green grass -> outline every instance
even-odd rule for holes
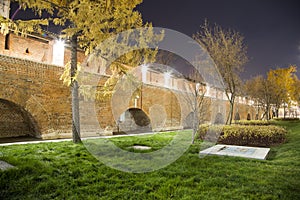
[[[74,144],[70,142],[18,145],[0,147],[0,158],[18,167],[0,173],[0,199],[132,199],[292,199],[300,199],[300,123],[290,122],[278,122],[281,126],[285,126],[289,131],[286,143],[271,148],[270,157],[266,161],[229,157],[207,156],[199,159],[198,153],[201,145],[199,141],[188,149],[186,153],[175,162],[167,167],[153,172],[136,174],[123,172],[112,169],[101,163],[88,152],[82,144]],[[152,146],[154,150],[160,149],[173,139],[174,133],[167,133],[151,136],[116,138],[112,141],[124,150],[135,144]]]

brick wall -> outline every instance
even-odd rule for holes
[[[0,34],[0,54],[29,60],[43,63],[48,64],[52,64],[53,48],[54,42],[52,39],[35,36],[30,36],[22,37],[12,33],[10,33],[8,37]],[[70,49],[66,43],[64,55],[64,65],[70,60]],[[82,63],[85,59],[84,51],[78,50],[77,56],[78,62]],[[6,50],[6,41],[8,46]]]
[[[70,132],[71,118],[70,95],[69,88],[63,85],[59,78],[64,68],[34,62],[0,55],[0,99],[4,99],[16,104],[31,114],[36,121],[36,124],[43,137],[46,138],[49,133],[52,138],[54,134],[56,137],[63,137],[58,134],[62,134],[66,132]]]
[[[10,137],[27,136],[33,136],[38,137],[40,136],[38,131],[36,131],[34,125],[34,121],[31,121],[30,116],[30,114],[28,113],[23,109],[17,105],[5,100],[1,99],[0,100],[0,114],[1,112],[0,119],[0,138]]]
[[[0,111],[2,118],[0,116],[0,137],[17,136],[34,134],[43,138],[58,138],[71,137],[71,104],[70,89],[64,85],[59,79],[64,69],[60,67],[48,64],[52,62],[52,42],[29,37],[26,38],[17,36],[13,34],[10,35],[10,45],[8,50],[5,49],[5,40],[4,36],[0,34],[0,99],[9,102],[0,104]],[[119,95],[115,95],[113,99],[108,99],[104,101],[81,101],[81,118],[83,135],[89,132],[95,132],[100,133],[106,130],[109,132],[117,130],[117,121],[121,114],[132,108],[136,107],[142,110],[151,119],[151,127],[155,130],[163,130],[178,129],[184,127],[187,123],[188,117],[192,111],[190,106],[179,91],[161,87],[162,84],[153,85],[149,84],[144,84],[135,105],[136,94],[131,91],[125,91],[125,96]],[[205,113],[203,120],[207,122],[213,122],[217,114],[221,113],[225,120],[229,107],[228,102],[220,101],[212,99],[207,99],[209,109]],[[241,119],[246,119],[248,112],[253,120],[257,111],[253,107],[242,104],[236,104],[234,113],[239,112]],[[151,84],[159,83],[163,83],[162,76],[158,76],[148,73],[147,78]],[[88,77],[102,86],[108,77],[93,74]],[[70,59],[70,50],[66,47],[65,56],[65,62]],[[78,52],[78,61],[81,62],[85,59],[83,52]],[[9,134],[8,130],[14,130]],[[11,135],[13,132],[17,134]]]

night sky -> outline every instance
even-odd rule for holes
[[[248,47],[248,54],[250,61],[248,62],[242,75],[243,79],[247,79],[253,76],[260,74],[265,75],[270,68],[275,69],[278,67],[286,67],[290,64],[296,64],[298,67],[298,78],[300,78],[300,0],[184,0],[145,0],[138,8],[142,15],[144,20],[153,22],[153,26],[169,28],[183,33],[190,36],[197,32],[206,19],[212,24],[216,23],[224,28],[231,28],[241,33],[245,38],[245,42]]]
[[[297,74],[300,79],[300,0],[145,0],[137,8],[142,14],[144,21],[152,22],[153,26],[169,28],[191,36],[199,30],[205,19],[211,24],[216,23],[224,28],[231,28],[241,33],[245,38],[245,42],[248,47],[248,56],[250,60],[244,67],[245,69],[242,75],[242,79],[247,79],[259,74],[265,75],[270,68],[275,69],[278,67],[286,67],[291,64],[296,64],[299,68]],[[22,18],[33,18],[28,12],[20,11],[17,15],[15,19]],[[12,5],[11,16],[18,7],[17,5]]]

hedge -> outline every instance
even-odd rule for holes
[[[234,124],[245,125],[255,125],[264,126],[271,125],[272,123],[271,121],[263,120],[238,120],[240,121],[235,121]]]
[[[233,145],[250,146],[268,147],[279,144],[284,142],[287,132],[284,128],[272,125],[268,126],[260,126],[238,125],[233,125],[229,126],[229,125],[222,126],[218,125],[218,126],[215,125],[211,126],[205,125],[201,125],[199,131],[199,139],[206,140],[223,144]]]
[[[299,118],[273,118],[273,120],[278,121],[299,121]]]

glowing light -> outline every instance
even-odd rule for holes
[[[147,77],[148,65],[144,64],[142,66],[142,71],[141,69],[142,73],[142,82],[144,82],[144,84],[147,80]]]
[[[200,83],[196,83],[196,91],[198,92],[200,88]]]
[[[171,85],[169,85],[171,74],[170,72],[166,72],[165,74],[164,72],[164,83],[165,81],[164,85],[165,87],[169,87]]]
[[[146,73],[148,69],[148,65],[147,64],[143,64],[142,67],[142,73]]]
[[[55,42],[55,46],[57,46],[59,48],[64,48],[65,43],[64,40],[58,39],[60,40],[56,40]]]
[[[63,40],[56,40],[53,45],[53,51],[52,64],[62,66],[64,65],[64,48],[65,44]]]

